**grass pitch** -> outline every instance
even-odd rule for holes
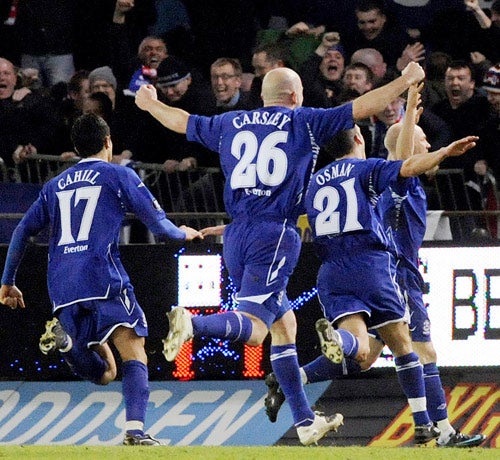
[[[432,448],[428,447],[414,448],[334,447],[287,447],[281,446],[259,447],[217,447],[207,446],[185,447],[170,446],[154,447],[102,446],[23,446],[0,445],[0,459],[63,459],[74,460],[87,459],[98,460],[115,459],[124,460],[175,459],[198,460],[292,460],[296,459],[305,460],[429,460],[498,460],[500,456],[500,449],[480,448],[465,449],[461,448]]]

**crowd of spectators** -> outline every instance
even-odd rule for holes
[[[60,3],[49,0],[0,0],[0,160],[9,168],[33,153],[74,157],[68,131],[74,119],[83,112],[98,112],[112,128],[114,161],[124,164],[133,161],[162,164],[166,173],[219,164],[217,157],[165,128],[135,107],[134,96],[140,84],[155,83],[161,100],[192,113],[211,115],[228,110],[259,108],[262,77],[273,68],[289,65],[301,75],[304,86],[304,106],[331,107],[345,102],[394,78],[412,60],[424,65],[427,76],[422,98],[425,115],[420,122],[434,150],[466,135],[481,135],[475,151],[441,167],[463,168],[465,181],[481,195],[486,184],[500,184],[499,128],[500,68],[500,0],[430,0],[426,2],[402,2],[386,0],[312,0],[308,1],[214,0],[199,1],[185,0],[68,0]],[[387,156],[382,142],[386,129],[404,116],[405,100],[400,97],[374,118],[360,122],[366,140],[368,156]]]

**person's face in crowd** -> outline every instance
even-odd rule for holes
[[[431,147],[431,146],[428,141],[426,136],[421,127],[417,126],[415,126],[414,135],[414,153],[416,154],[427,153]]]
[[[261,78],[268,73],[272,69],[280,67],[280,65],[276,62],[269,60],[266,52],[261,52],[253,54],[252,59],[252,65],[254,69],[254,72],[256,76]]]
[[[475,85],[475,83],[473,79],[469,68],[465,67],[456,69],[452,68],[448,68],[445,73],[445,89],[447,96],[452,108],[456,108],[465,102],[473,96]]]
[[[496,11],[492,9],[491,12],[491,16],[492,26],[494,26],[500,28],[500,12]]]
[[[349,89],[356,90],[359,94],[363,94],[368,91],[372,89],[372,83],[368,81],[368,77],[366,73],[363,69],[355,68],[346,70],[344,75],[343,80],[345,87]]]
[[[0,59],[0,99],[6,99],[11,97],[14,92],[17,79],[15,69],[12,63],[4,59]]]
[[[379,9],[374,9],[369,11],[363,12],[360,11],[356,13],[358,27],[361,32],[367,40],[372,40],[376,38],[381,32],[386,22],[386,17]]]
[[[392,125],[400,120],[403,111],[404,103],[404,99],[400,98],[396,98],[387,105],[383,111],[376,114],[376,117],[387,126],[391,126]]]
[[[235,74],[235,70],[231,64],[227,63],[220,66],[212,66],[210,71],[211,77],[211,85],[214,94],[218,102],[226,103],[230,101],[240,89],[242,82],[241,76]]]
[[[158,39],[149,39],[140,44],[138,56],[141,62],[146,66],[152,68],[157,69],[160,64],[168,55],[167,49],[164,42]]]
[[[102,92],[106,94],[110,99],[112,102],[114,107],[116,97],[116,93],[115,90],[111,84],[105,80],[101,80],[97,79],[93,83],[90,89],[91,93]]]
[[[100,102],[96,100],[87,98],[83,103],[83,106],[82,110],[84,114],[88,114],[90,113],[94,114],[103,118],[105,118],[105,116],[103,108]]]
[[[339,51],[335,50],[328,50],[325,54],[320,64],[319,69],[322,76],[327,80],[332,81],[336,81],[341,79],[344,69],[344,57]]]
[[[185,78],[176,84],[167,86],[163,85],[159,85],[159,89],[164,96],[170,103],[174,103],[182,99],[182,98],[187,92],[192,81],[192,79],[190,76]]]
[[[493,91],[487,90],[486,92],[488,101],[497,115],[500,115],[500,91]]]
[[[383,57],[380,53],[370,52],[366,52],[362,49],[356,51],[352,54],[350,62],[354,64],[355,63],[362,63],[369,67],[373,73],[375,77],[379,78],[383,78],[385,76],[387,69],[387,64],[384,62]]]
[[[83,105],[85,101],[88,97],[90,93],[89,79],[83,79],[80,83],[79,91],[72,91],[68,94],[73,101],[76,108],[83,111]]]

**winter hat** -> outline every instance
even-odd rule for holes
[[[157,70],[157,78],[156,82],[158,86],[173,86],[177,84],[186,78],[190,76],[190,69],[181,61],[171,56],[169,56],[161,62]]]
[[[485,75],[483,79],[483,84],[482,86],[485,90],[497,93],[500,93],[500,63],[494,66],[489,68]]]
[[[95,81],[99,80],[103,80],[110,84],[114,88],[115,92],[117,87],[117,82],[116,78],[113,73],[111,68],[108,66],[102,66],[104,67],[99,67],[90,72],[89,77],[89,83],[91,88],[95,82]]]

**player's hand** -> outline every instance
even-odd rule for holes
[[[223,235],[226,225],[219,225],[217,226],[209,227],[201,229],[200,231],[204,237],[207,236],[219,236]]]
[[[446,147],[447,152],[447,156],[459,156],[476,146],[476,141],[480,138],[477,136],[468,136],[453,142]]]
[[[12,309],[16,309],[18,307],[25,308],[25,305],[22,292],[15,286],[5,285],[0,286],[0,303]]]
[[[136,94],[135,98],[135,102],[138,107],[143,110],[148,110],[151,102],[157,100],[157,95],[156,88],[150,84],[141,85]]]
[[[183,225],[182,224],[179,228],[185,232],[186,234],[186,241],[191,241],[196,238],[204,239],[204,238],[203,234],[199,231],[187,226]]]
[[[425,74],[424,70],[421,65],[416,62],[411,61],[403,70],[402,75],[406,77],[409,85],[420,82],[425,78]]]

